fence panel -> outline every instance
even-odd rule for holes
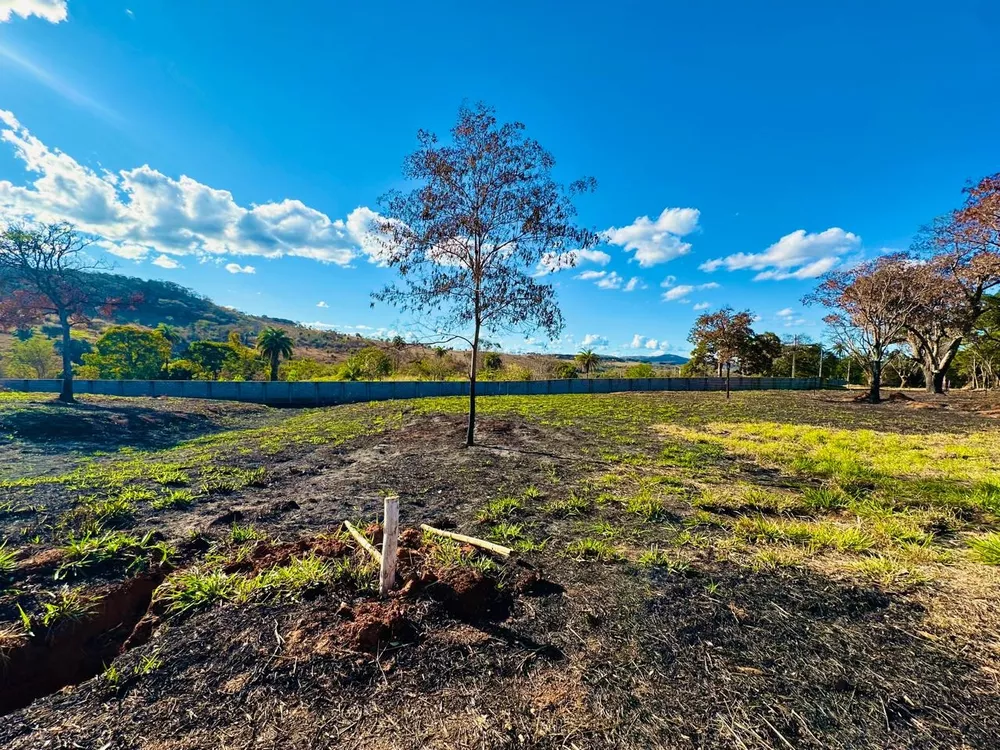
[[[242,401],[279,405],[325,405],[383,400],[451,396],[469,396],[469,383],[460,381],[256,382],[191,381],[74,380],[75,393],[131,397],[172,397]],[[477,383],[477,394],[486,397],[500,395],[598,394],[637,391],[724,391],[727,384],[724,377],[669,378],[560,379],[535,381],[484,381]],[[754,378],[734,377],[731,381],[731,390],[798,390],[817,389],[825,386],[844,387],[844,380],[827,380],[822,382],[817,378]],[[60,380],[0,379],[0,389],[23,392],[57,393],[62,389]]]

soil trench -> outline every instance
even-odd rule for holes
[[[149,608],[154,592],[164,578],[160,573],[137,577],[109,587],[87,613],[80,619],[58,623],[30,635],[27,641],[4,654],[0,652],[0,668],[3,678],[0,682],[0,715],[5,715],[29,705],[36,699],[53,693],[67,686],[78,684],[98,674],[122,652],[127,641],[130,648],[141,644],[139,639],[131,638],[136,627]]]

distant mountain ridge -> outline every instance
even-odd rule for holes
[[[597,353],[601,360],[607,362],[636,363],[644,363],[677,366],[682,365],[688,362],[689,358],[678,355],[666,353],[657,355],[642,355],[626,356],[605,354]],[[550,355],[558,359],[568,360],[573,359],[576,355],[572,353],[561,353]]]

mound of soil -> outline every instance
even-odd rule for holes
[[[486,620],[501,621],[509,617],[513,606],[513,599],[509,591],[499,588],[497,579],[485,575],[477,569],[465,567],[454,567],[441,570],[435,573],[436,579],[426,587],[427,593],[433,598],[443,604],[449,614],[459,619],[469,622],[478,622]]]
[[[376,653],[384,646],[395,643],[412,642],[416,637],[416,627],[409,617],[406,605],[398,600],[386,602],[365,602],[343,615],[349,620],[341,628],[341,638],[347,647],[357,651]]]

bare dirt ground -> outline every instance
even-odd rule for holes
[[[10,675],[25,658],[54,673],[46,658],[73,662],[35,701],[0,718],[0,746],[12,748],[473,748],[988,748],[1000,734],[1000,655],[997,568],[971,557],[969,543],[997,528],[991,490],[999,430],[991,401],[979,394],[910,395],[876,407],[854,403],[849,392],[736,394],[729,405],[717,393],[483,399],[477,448],[463,449],[461,401],[452,399],[296,411],[213,403],[101,400],[71,411],[32,401],[0,402],[0,424],[11,439],[0,447],[0,525],[15,562],[0,580],[0,648]],[[305,585],[222,593],[186,610],[169,609],[170,596],[258,578],[304,558],[332,568],[357,557],[338,530],[343,519],[371,523],[387,492],[400,495],[402,524],[454,528],[516,547],[507,562],[460,550],[447,560],[415,535],[412,584],[387,603],[378,601],[358,564],[343,578],[319,573]],[[173,553],[130,552],[131,557],[73,558],[72,542],[114,533],[141,537],[148,532]],[[87,614],[42,622],[66,590],[88,598]],[[454,603],[483,579],[497,582],[468,609]],[[0,676],[0,697],[19,688]]]

